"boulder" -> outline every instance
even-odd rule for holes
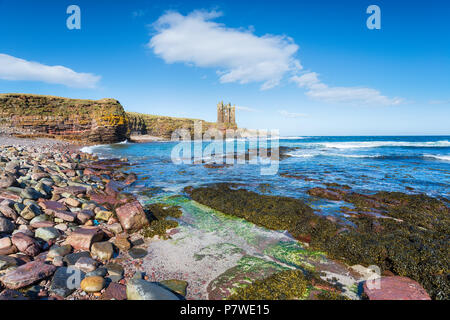
[[[17,247],[19,251],[33,257],[38,255],[40,252],[40,248],[41,250],[39,243],[33,238],[29,236],[22,232],[16,232],[12,237],[12,243]]]
[[[116,213],[120,222],[122,226],[126,231],[135,232],[141,230],[145,226],[149,224],[149,222],[142,206],[137,199],[121,206],[116,209]]]
[[[75,230],[67,237],[66,242],[70,244],[74,248],[78,250],[86,250],[86,251],[90,250],[92,243],[97,242],[103,240],[104,234],[100,228],[91,226],[83,226],[85,227],[80,227]]]
[[[86,277],[81,281],[81,285],[80,285],[82,290],[88,293],[93,293],[101,291],[105,286],[106,282],[104,278],[99,276],[89,276],[91,277]]]
[[[4,286],[10,289],[18,289],[30,285],[51,275],[56,271],[56,267],[39,261],[32,261],[18,267],[14,270],[7,273],[3,276],[0,279]]]
[[[118,300],[125,300],[127,299],[126,286],[118,283],[112,282],[111,282],[105,290],[105,291],[101,298],[103,300],[113,300],[111,299]]]
[[[365,281],[363,285],[363,294],[370,300],[431,300],[430,296],[420,284],[413,280],[406,277],[394,276],[389,277],[382,277],[378,279],[372,280],[369,282]]]
[[[41,240],[48,241],[53,239],[57,239],[61,234],[59,230],[55,228],[51,227],[42,227],[35,230],[35,237],[38,238],[43,239]]]
[[[102,261],[106,261],[111,259],[113,255],[114,252],[112,244],[110,242],[104,241],[106,242],[97,242],[92,244],[91,249],[91,255],[95,258]]]

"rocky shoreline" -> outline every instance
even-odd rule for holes
[[[80,152],[77,145],[49,139],[19,139],[8,136],[0,136],[0,300],[35,299],[45,300],[78,299],[126,300],[184,299],[186,284],[176,279],[158,282],[146,281],[150,278],[141,271],[142,258],[148,253],[143,247],[146,238],[165,235],[168,228],[175,227],[176,223],[168,223],[164,220],[173,210],[164,215],[166,208],[153,206],[154,214],[146,208],[131,194],[123,191],[138,179],[133,173],[125,173],[123,169],[130,165],[126,159],[99,160],[94,156]]]

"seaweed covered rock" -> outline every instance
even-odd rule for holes
[[[309,283],[301,270],[286,270],[272,275],[269,277],[262,280],[258,280],[246,287],[238,289],[236,293],[232,295],[227,299],[232,300],[284,300],[301,299],[306,297]]]
[[[166,218],[170,217],[175,218],[180,218],[182,214],[179,206],[168,206],[160,203],[156,203],[145,206],[145,208],[151,217],[151,221],[149,225],[145,227],[143,231],[143,235],[148,238],[152,238],[158,236],[164,239],[168,238],[167,231],[174,228],[178,227],[178,222],[174,220],[168,219]]]
[[[376,265],[383,271],[389,271],[396,275],[408,277],[419,282],[434,299],[448,299],[450,295],[450,286],[449,273],[450,259],[448,252],[450,218],[449,209],[442,201],[422,195],[407,195],[399,193],[380,193],[366,196],[345,190],[344,200],[355,205],[360,214],[355,214],[348,218],[353,224],[329,220],[314,214],[313,210],[299,200],[285,197],[261,195],[250,191],[234,188],[226,183],[198,188],[186,188],[186,192],[196,201],[227,214],[242,218],[261,226],[274,230],[288,230],[296,239],[309,243],[310,248],[326,252],[329,257],[341,260],[348,264]],[[367,214],[372,209],[382,212],[383,216]]]

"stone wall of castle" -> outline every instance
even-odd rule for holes
[[[217,123],[220,124],[225,124],[236,125],[235,116],[235,106],[231,106],[231,103],[230,103],[226,105],[225,106],[223,102],[220,102],[217,106]]]

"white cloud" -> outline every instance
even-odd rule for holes
[[[299,61],[293,57],[298,50],[298,46],[289,37],[272,35],[256,36],[249,30],[229,28],[212,20],[220,16],[219,12],[194,11],[186,16],[176,12],[169,12],[161,16],[153,25],[157,33],[150,40],[148,46],[167,63],[173,63],[182,62],[199,67],[215,68],[221,83],[237,82],[242,84],[254,82],[262,82],[261,89],[269,89],[278,85],[286,73],[298,71],[302,68]]]
[[[346,103],[372,105],[397,105],[403,102],[403,99],[397,97],[393,98],[390,98],[383,95],[377,90],[363,87],[330,87],[320,81],[316,72],[310,72],[299,76],[295,76],[291,77],[291,81],[295,82],[299,87],[307,89],[306,95],[311,98],[321,101],[336,103]]]
[[[285,110],[279,110],[279,113],[283,116],[287,118],[296,118],[305,117],[308,115],[301,113],[297,113],[289,112]]]
[[[69,87],[86,88],[94,88],[97,84],[101,77],[99,76],[88,73],[78,73],[64,66],[50,66],[18,58],[5,54],[0,54],[0,79],[7,80],[15,80],[38,81],[55,84],[62,84]]]

